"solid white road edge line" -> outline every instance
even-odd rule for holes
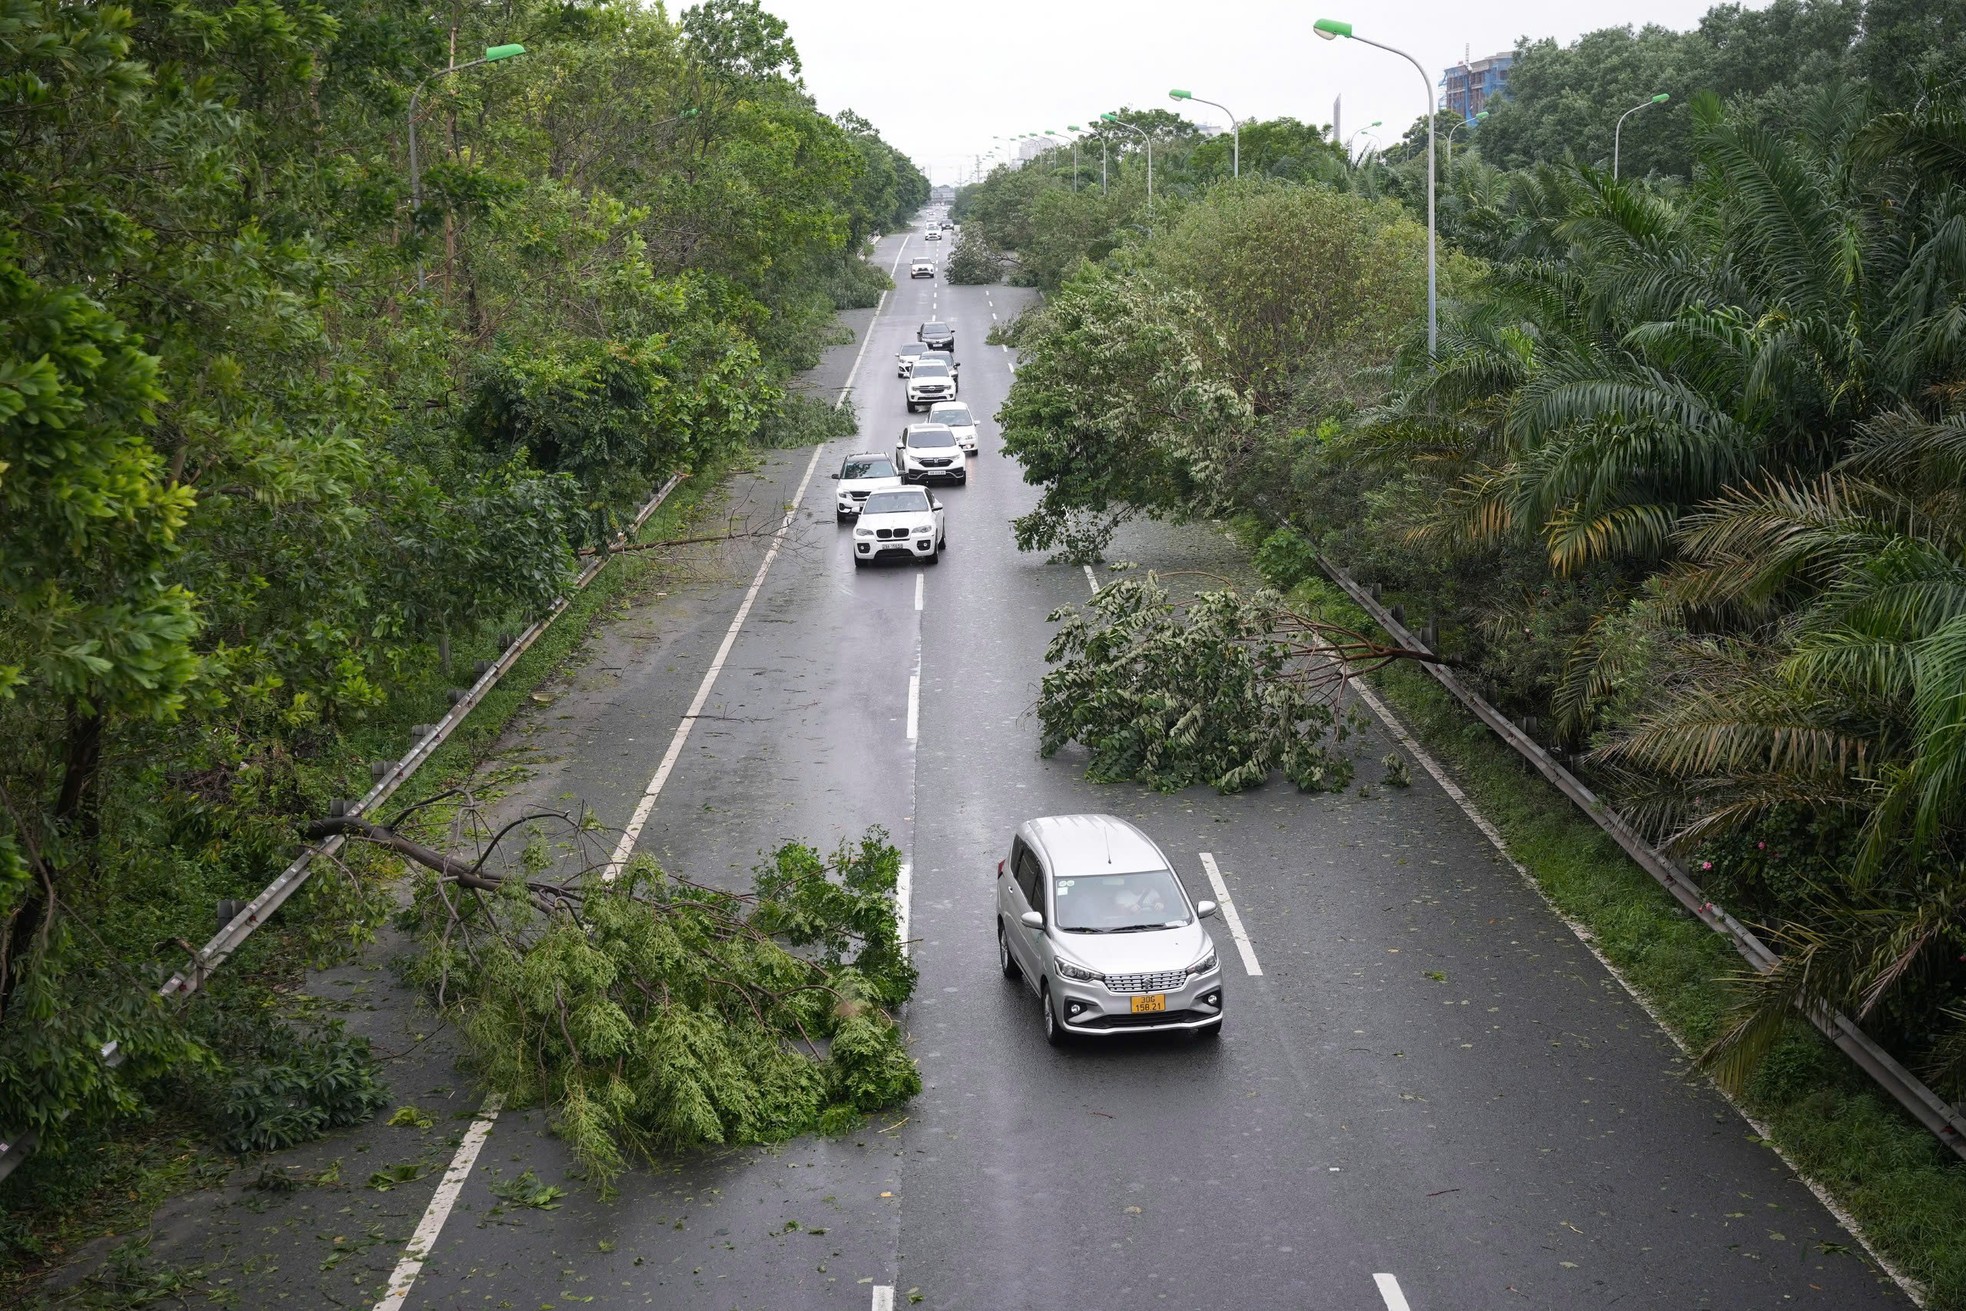
[[[873,316],[863,336],[846,384],[841,389],[836,399],[834,408],[838,409],[845,401],[857,376],[858,371],[873,333],[873,328],[878,322],[889,292],[883,291],[877,301]],[[905,235],[890,271],[890,281],[892,281],[906,248],[908,239]]]
[[[1401,1289],[1395,1276],[1389,1273],[1375,1273],[1373,1277],[1388,1311],[1410,1311],[1410,1306]]]
[[[1249,976],[1261,976],[1263,972],[1212,853],[1202,852],[1199,857]]]
[[[1096,593],[1099,589],[1099,584],[1095,575],[1090,565],[1086,563],[1083,567],[1087,581],[1092,592]]]
[[[897,938],[904,956],[911,954],[909,934],[910,909],[912,882],[912,862],[904,861],[899,867],[895,892]]]
[[[891,1286],[875,1286],[872,1291],[872,1298],[871,1311],[894,1311],[895,1288]]]
[[[908,692],[906,731],[907,740],[911,743],[917,741],[919,717],[920,669],[918,656],[917,668],[911,673]]]
[[[603,881],[611,881],[630,856],[660,792],[676,762],[698,716],[705,704],[805,498],[820,456],[825,448],[823,443],[815,446],[798,488],[748,590],[668,748],[614,850],[608,870],[603,873]]]
[[[493,1093],[488,1096],[460,1144],[451,1164],[426,1209],[389,1280],[386,1295],[374,1306],[374,1311],[400,1311],[440,1233],[483,1146],[502,1105],[501,1095]]]
[[[1431,754],[1424,749],[1383,701],[1362,680],[1354,679],[1349,683],[1402,747],[1410,753],[1530,889],[1596,959],[1690,1061],[1697,1058],[1678,1033],[1607,956],[1599,948],[1591,930],[1556,904],[1528,869],[1513,856],[1500,832],[1482,815]],[[1852,1214],[1774,1142],[1771,1127],[1724,1093],[1720,1094],[1837,1221],[1856,1238],[1872,1261],[1887,1273],[1916,1305],[1924,1305],[1924,1285],[1882,1254]]]

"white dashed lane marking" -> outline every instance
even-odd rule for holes
[[[1201,852],[1199,858],[1249,976],[1256,977],[1263,975],[1263,971],[1212,853]]]

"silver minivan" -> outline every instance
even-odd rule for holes
[[[1216,914],[1214,901],[1193,901],[1158,846],[1135,826],[1113,815],[1086,814],[1037,818],[1020,825],[997,875],[997,934],[1001,969],[1007,978],[1022,978],[1041,1001],[1045,1036],[1055,1046],[1074,1036],[1097,1037],[1129,1032],[1182,1031],[1218,1037],[1223,1019],[1223,986],[1216,947],[1201,921]]]

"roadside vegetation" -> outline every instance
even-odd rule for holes
[[[1796,1004],[1843,1007],[1944,1096],[1966,1097],[1966,547],[1955,506],[1966,468],[1966,84],[1966,21],[1908,4],[1785,0],[1758,12],[1716,7],[1695,33],[1595,32],[1569,48],[1527,42],[1507,101],[1442,160],[1441,343],[1430,357],[1424,335],[1424,120],[1389,149],[1353,160],[1329,141],[1273,166],[1243,130],[1244,177],[1230,182],[1210,162],[1216,145],[1160,112],[1127,116],[1156,134],[1153,210],[1137,150],[1112,137],[1117,179],[1103,198],[1058,150],[963,192],[956,214],[1049,296],[1013,330],[1022,360],[1000,423],[1042,498],[1014,527],[1020,546],[1093,560],[1129,516],[1241,518],[1266,578],[1287,593],[1329,559],[1398,600],[1470,681],[1689,861],[1706,890],[1780,950],[1782,967],[1752,979],[1723,951],[1663,988],[1663,1010],[1690,988],[1712,1013],[1684,1027],[1715,1077],[1735,1092],[1781,1085],[1777,1129],[1947,1306],[1966,1306],[1966,1223],[1898,1225],[1889,1196],[1960,1196],[1961,1165],[1885,1108],[1859,1118],[1901,1126],[1887,1151],[1871,1129],[1839,1138],[1806,1108],[1852,1095],[1838,1060],[1796,1056]],[[1209,738],[1161,734],[1151,771],[1088,740],[1105,776],[1246,782],[1204,767]],[[1588,106],[1637,103],[1664,88],[1673,108],[1627,133],[1617,180]],[[1090,714],[1096,739],[1123,742],[1154,728],[1147,701],[1129,726],[1107,723],[1113,688],[1086,680],[1083,701],[1052,708],[1060,724]],[[1411,671],[1387,676],[1403,696],[1419,685]],[[1585,918],[1618,916],[1615,899],[1599,899]],[[1275,679],[1256,677],[1244,696],[1274,695]]]
[[[252,897],[296,852],[302,824],[368,787],[368,760],[401,755],[407,729],[567,586],[580,552],[607,542],[669,473],[715,470],[749,447],[833,430],[841,415],[786,391],[834,334],[835,309],[873,303],[888,282],[859,258],[869,239],[906,221],[927,197],[927,179],[857,115],[816,112],[783,25],[750,0],[708,0],[672,18],[652,7],[517,5],[432,16],[415,4],[0,2],[0,490],[0,987],[0,1135],[37,1135],[38,1152],[0,1187],[0,1260],[33,1259],[35,1212],[127,1175],[118,1137],[167,1123],[244,1151],[290,1142],[379,1105],[367,1053],[328,1024],[290,1024],[285,997],[297,965],[357,946],[375,923],[395,858],[357,849],[280,921],[281,950],[247,957],[186,1007],[162,1005],[156,987],[211,933],[218,899]],[[444,77],[440,70],[510,42],[526,51]],[[407,127],[415,90],[420,197],[412,194]]]

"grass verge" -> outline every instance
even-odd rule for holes
[[[1736,999],[1731,980],[1747,967],[1721,936],[1683,912],[1676,901],[1599,829],[1425,672],[1396,664],[1372,679],[1412,732],[1451,773],[1554,905],[1589,929],[1597,946],[1689,1050],[1698,1053],[1712,1040]],[[1847,1210],[1879,1253],[1924,1287],[1933,1309],[1966,1311],[1966,1165],[1901,1110],[1813,1028],[1798,1020],[1737,1100],[1796,1166]],[[1299,586],[1294,599],[1367,630],[1372,621],[1335,588],[1316,578]]]

